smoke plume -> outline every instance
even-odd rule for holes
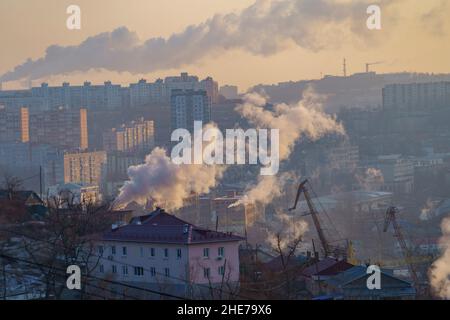
[[[444,249],[442,256],[432,264],[429,274],[430,282],[432,287],[438,296],[444,299],[450,299],[450,218],[446,217],[442,222],[441,227],[443,235],[440,240],[440,244]]]
[[[176,68],[197,62],[206,57],[220,54],[225,51],[236,49],[263,56],[272,55],[293,44],[309,50],[318,51],[325,48],[340,46],[353,35],[352,42],[358,39],[362,42],[373,41],[374,34],[365,27],[367,1],[302,0],[286,0],[282,1],[258,0],[240,13],[218,14],[200,24],[188,26],[184,31],[174,34],[167,38],[156,37],[143,40],[125,27],[120,27],[111,32],[102,33],[88,38],[78,45],[68,46],[52,45],[47,48],[44,56],[35,60],[29,59],[0,77],[1,82],[19,80],[24,78],[35,79],[78,71],[83,72],[95,69],[103,69],[111,71],[139,74]],[[385,15],[390,1],[382,0],[384,12]]]
[[[208,193],[216,184],[221,177],[225,169],[225,166],[188,164],[174,164],[170,158],[166,155],[166,150],[159,148],[155,148],[146,158],[144,164],[132,166],[128,169],[129,180],[125,182],[115,203],[116,207],[124,206],[133,201],[145,205],[148,200],[152,200],[155,205],[162,207],[168,210],[175,210],[181,208],[185,200],[193,193]]]
[[[268,232],[267,242],[272,248],[284,250],[288,248],[293,244],[303,237],[303,236],[308,230],[308,225],[306,221],[300,220],[294,221],[292,216],[288,216],[288,215],[282,212],[277,212],[276,217],[274,220],[270,230]]]
[[[343,126],[332,116],[323,112],[322,106],[324,101],[324,97],[316,94],[312,88],[308,88],[304,93],[301,101],[294,105],[280,104],[274,106],[274,112],[264,108],[267,103],[267,99],[259,94],[253,93],[247,94],[244,98],[244,103],[236,108],[238,112],[251,123],[259,127],[273,129],[279,129],[279,149],[280,161],[288,159],[297,141],[302,137],[307,137],[312,140],[316,140],[328,133],[346,134]],[[278,176],[260,176],[257,184],[249,188],[243,198],[231,206],[249,202],[259,202],[263,204],[269,204],[273,199],[281,194],[284,185],[289,179],[289,175],[285,173]]]
[[[363,175],[356,175],[356,181],[357,179],[359,185],[363,190],[368,191],[372,191],[379,190],[380,188],[384,183],[384,178],[383,174],[380,169],[374,168],[367,168]]]

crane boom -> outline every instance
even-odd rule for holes
[[[329,256],[331,252],[329,243],[326,238],[318,217],[318,213],[311,198],[308,190],[306,186],[309,180],[305,179],[299,186],[297,192],[294,205],[289,211],[295,210],[302,192],[305,197],[311,216],[324,252],[325,256]]]
[[[411,261],[412,255],[406,244],[406,242],[403,236],[400,226],[397,221],[396,216],[398,212],[398,208],[394,207],[389,207],[386,212],[383,231],[386,232],[388,229],[390,224],[392,224],[394,230],[394,234],[401,248],[405,261],[406,262],[414,284],[414,287],[418,288],[419,283],[417,274],[415,269]]]

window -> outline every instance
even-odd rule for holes
[[[122,271],[123,275],[128,275],[128,266],[122,266]]]
[[[166,247],[164,250],[164,257],[167,258],[169,257],[169,251]]]
[[[210,268],[205,268],[203,269],[204,273],[204,278],[205,278],[209,279],[210,275]]]
[[[218,250],[218,256],[220,257],[224,257],[224,247],[219,247]]]
[[[182,253],[181,249],[177,249],[177,259],[181,259],[182,255]]]
[[[151,257],[155,257],[155,248],[150,248],[150,255]]]
[[[224,266],[219,266],[218,270],[218,274],[222,276],[225,274],[225,270]]]
[[[144,248],[142,247],[140,247],[140,256],[143,257],[144,255]]]
[[[116,265],[112,265],[112,273],[116,274],[117,272],[117,266]]]
[[[144,271],[143,267],[134,267],[134,274],[137,276],[142,276],[144,275]]]
[[[203,251],[203,257],[206,259],[210,258],[209,257],[209,248],[204,248]]]
[[[127,247],[125,246],[123,247],[122,248],[122,255],[125,256],[127,255]]]
[[[170,277],[170,269],[169,268],[165,268],[165,275],[166,277]]]
[[[99,267],[99,271],[100,273],[104,273],[104,266],[102,263]]]
[[[111,248],[111,254],[114,255],[116,254],[116,248],[117,247],[113,246]]]
[[[156,275],[156,268],[155,267],[151,267],[150,269],[150,273],[151,277],[155,277]]]
[[[103,246],[99,245],[101,246],[98,246],[98,252],[101,257],[103,254],[104,249]]]

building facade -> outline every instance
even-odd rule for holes
[[[171,126],[172,130],[183,128],[193,132],[194,126],[194,121],[202,121],[204,125],[211,120],[211,104],[206,92],[201,90],[198,91],[194,90],[173,90],[171,97]]]
[[[84,152],[68,153],[64,154],[64,183],[81,183],[91,185],[101,185],[104,176],[105,168],[107,161],[107,155],[105,151],[97,151],[93,152]]]
[[[84,150],[88,148],[88,137],[87,114],[87,109],[70,109],[61,107],[54,110],[36,113],[32,113],[30,117],[30,142],[38,144],[49,144],[65,150],[70,150],[75,149]]]
[[[199,228],[165,212],[159,208],[147,215],[133,218],[129,224],[122,226],[113,226],[112,230],[104,234],[97,242],[98,254],[103,257],[95,270],[95,276],[100,277],[107,277],[125,283],[166,293],[175,294],[188,298],[196,296],[211,295],[217,291],[217,286],[224,282],[227,286],[236,287],[239,282],[239,243],[243,238],[227,233],[223,233]],[[147,298],[159,299],[158,295],[151,295]],[[117,288],[119,295],[122,288]]]
[[[0,142],[28,142],[30,138],[29,135],[29,113],[28,108],[23,107],[19,108],[8,108],[4,105],[0,105]]]
[[[148,152],[154,147],[155,141],[154,122],[151,120],[147,120],[142,119],[125,124],[118,128],[114,128],[103,134],[103,149],[108,152],[114,151],[131,152],[141,151]]]

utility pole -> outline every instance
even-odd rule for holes
[[[343,62],[343,76],[346,77],[347,77],[347,69],[346,60],[344,57]]]
[[[42,195],[43,190],[42,177],[42,166],[40,166],[39,169],[39,181],[40,191],[40,195],[39,195],[42,200],[43,193]]]

